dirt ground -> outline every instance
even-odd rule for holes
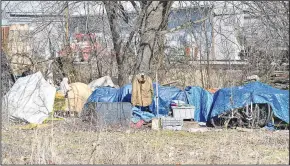
[[[93,127],[76,119],[68,119],[68,120],[55,122],[30,130],[19,129],[19,126],[12,126],[2,130],[2,163],[5,164],[289,164],[289,130],[283,130],[274,132],[262,130],[252,130],[248,131],[234,130],[218,130],[194,127],[196,128],[190,132],[186,131],[168,131],[164,130],[158,131],[154,131],[145,128],[141,129],[129,129],[117,131],[98,131]]]

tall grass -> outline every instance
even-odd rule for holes
[[[201,132],[197,132],[193,133],[184,131],[152,131],[148,129],[130,129],[118,131],[110,130],[99,130],[88,123],[84,123],[77,119],[71,119],[69,118],[65,121],[56,121],[43,128],[40,127],[33,130],[21,130],[15,127],[2,131],[2,146],[4,145],[2,152],[3,164],[287,164],[289,160],[289,143],[288,130],[273,132],[258,130],[251,132],[243,132],[235,130],[229,130]]]

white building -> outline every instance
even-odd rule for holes
[[[185,52],[190,52],[189,56],[196,60],[207,60],[206,39],[206,35],[208,46],[209,60],[240,60],[239,54],[242,49],[243,51],[243,43],[241,40],[241,32],[243,25],[244,20],[243,15],[241,11],[236,11],[234,12],[228,9],[231,9],[229,5],[227,10],[224,9],[224,6],[220,7],[215,7],[211,10],[212,6],[204,6],[202,13],[198,7],[178,8],[174,9],[171,13],[171,15],[169,18],[169,29],[177,28],[185,24],[190,21],[200,23],[191,24],[185,28],[166,35],[167,42],[166,44],[168,48],[167,53],[168,55],[171,50],[172,54],[183,56],[183,55],[189,54]],[[200,53],[204,54],[201,58]]]

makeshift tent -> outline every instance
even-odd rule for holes
[[[130,84],[128,84],[122,87],[118,90],[119,94],[118,96],[118,100],[122,102],[131,102],[132,90],[132,85]]]
[[[162,86],[158,85],[159,97],[159,114],[163,115],[167,115],[170,109],[170,104],[171,100],[179,100],[187,102],[186,101],[186,97],[182,90],[179,89],[175,87],[166,86]],[[132,85],[130,84],[128,84],[118,89],[118,99],[116,99],[117,101],[126,102],[131,102],[132,89]],[[156,93],[156,85],[157,84],[153,83],[154,95],[154,97],[153,101],[151,105],[149,105],[150,111],[151,109],[156,116],[157,111],[156,104],[156,97],[155,99]]]
[[[289,91],[285,90],[280,90],[267,85],[260,82],[252,82],[242,86],[233,87],[229,88],[224,88],[219,90],[214,94],[212,106],[208,119],[214,117],[232,109],[241,108],[252,103],[255,104],[261,104],[265,103],[270,104],[273,110],[274,115],[284,121],[289,123]]]
[[[190,86],[185,88],[185,91],[188,101],[189,104],[194,106],[195,108],[194,120],[198,122],[206,122],[207,120],[208,114],[209,114],[213,98],[213,95],[208,91],[200,87],[196,87]]]
[[[168,115],[168,111],[170,110],[170,102],[173,100],[180,100],[195,107],[194,120],[200,122],[206,122],[210,118],[235,108],[240,108],[251,102],[256,103],[268,103],[272,106],[275,116],[285,121],[285,122],[289,122],[288,110],[289,96],[289,92],[287,91],[280,90],[258,82],[239,87],[227,88],[221,89],[214,94],[200,87],[189,86],[183,91],[175,87],[165,86],[159,86],[159,111],[160,115]],[[101,87],[96,89],[89,98],[86,102],[131,102],[131,97],[132,85],[128,84],[118,89],[109,87]],[[149,107],[153,112],[156,116],[156,97],[152,103]],[[233,93],[233,98],[234,104],[230,106],[230,97]],[[153,84],[154,92],[154,97],[156,94],[156,86],[157,85]]]
[[[102,87],[96,89],[91,95],[87,101],[87,103],[92,102],[131,102],[132,87],[131,83],[120,88]],[[163,115],[167,115],[169,111],[170,107],[170,104],[171,100],[179,100],[186,101],[186,97],[184,93],[179,89],[175,87],[173,87],[159,86],[159,114]],[[154,98],[152,103],[149,107],[153,112],[156,116],[156,108],[155,101],[156,103],[156,98]],[[154,92],[154,97],[156,93],[156,84],[153,84]]]
[[[89,97],[87,101],[88,102],[118,102],[117,97],[116,98],[118,89],[109,87],[100,87],[102,88],[97,88]]]
[[[7,109],[11,119],[14,120],[22,120],[31,123],[40,124],[49,116],[50,111],[52,113],[56,89],[47,82],[42,76],[41,72],[37,72],[37,73],[20,78],[16,82],[6,95],[4,96],[2,109]]]
[[[78,83],[74,83],[70,84],[71,89],[72,88],[68,93],[68,106],[70,111],[75,111],[79,113],[83,110],[82,109],[88,98],[91,94],[92,92],[88,85],[87,85],[83,83],[77,82]]]
[[[105,86],[111,87],[115,87],[115,86],[111,78],[112,77],[107,76],[103,76],[105,77],[102,77],[91,82],[91,84],[90,82],[88,86],[92,89],[90,90],[94,90],[99,87],[107,87]]]

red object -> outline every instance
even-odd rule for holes
[[[131,127],[134,128],[141,128],[144,123],[144,122],[145,121],[141,120],[135,124],[131,122]]]
[[[209,92],[214,94],[217,90],[218,92],[218,89],[216,88],[211,88],[206,90],[210,91]]]
[[[186,56],[190,56],[190,49],[191,48],[187,47],[185,49]]]
[[[59,56],[66,56],[70,52],[76,53],[79,52],[82,54],[84,60],[87,61],[91,55],[93,51],[95,51],[99,54],[100,54],[99,58],[104,58],[106,57],[111,58],[111,56],[113,56],[112,52],[107,49],[108,48],[103,48],[101,44],[97,42],[93,43],[91,43],[91,39],[88,37],[91,37],[94,42],[96,38],[96,34],[92,33],[88,34],[76,33],[78,34],[74,34],[74,36],[77,40],[77,43],[73,43],[69,46],[67,46],[62,49],[58,52]]]
[[[87,53],[83,53],[83,57],[85,61],[87,61],[89,57],[89,54]]]

